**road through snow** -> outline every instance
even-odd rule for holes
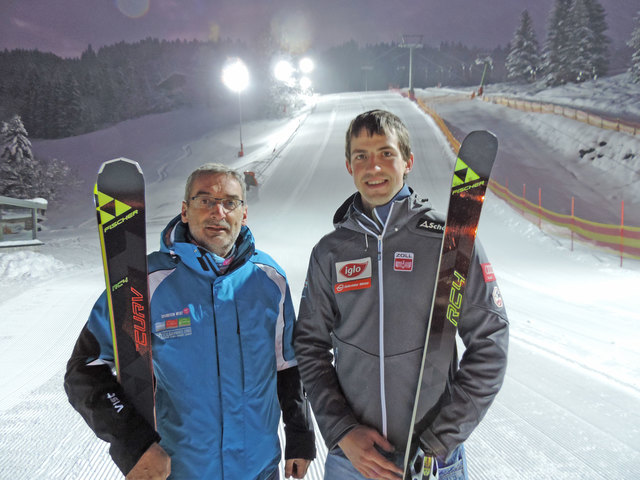
[[[636,353],[640,329],[640,301],[635,293],[640,282],[640,264],[629,261],[625,270],[617,267],[618,258],[578,245],[572,253],[564,240],[551,237],[524,220],[492,194],[488,194],[479,233],[494,266],[510,318],[512,338],[505,386],[485,419],[466,444],[472,480],[514,479],[635,479],[640,471],[640,354]],[[84,227],[61,229],[44,233],[45,247],[22,261],[35,263],[53,257],[63,262],[51,268],[49,276],[0,279],[0,366],[4,375],[0,391],[0,479],[77,479],[100,480],[122,478],[107,455],[107,445],[97,439],[68,404],[61,386],[65,363],[92,304],[104,286],[96,237],[88,217],[73,218],[68,226],[82,223]],[[221,130],[214,136],[198,134],[176,138],[176,153],[188,144],[190,155],[180,155],[179,168],[147,160],[143,167],[148,172],[163,171],[162,182],[148,174],[148,203],[155,205],[148,243],[150,251],[156,248],[158,229],[178,211],[184,177],[193,168],[214,158],[241,168],[269,160],[258,200],[249,205],[249,222],[260,248],[272,254],[287,272],[297,307],[311,247],[330,229],[333,212],[354,189],[344,166],[344,133],[350,118],[369,108],[388,108],[399,114],[410,128],[417,163],[408,183],[433,201],[438,209],[444,210],[453,157],[433,122],[412,103],[395,94],[385,92],[323,96],[276,158],[271,157],[274,123],[252,123],[245,127],[247,157],[239,160],[229,153],[233,149],[216,150],[217,142],[236,137],[236,129]],[[321,479],[323,448],[308,478]],[[527,138],[530,132],[514,123],[510,134]],[[79,197],[74,201],[91,203],[91,198]],[[216,151],[224,151],[226,156],[217,158]]]

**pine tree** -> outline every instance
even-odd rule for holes
[[[16,115],[8,122],[2,122],[1,137],[3,146],[0,158],[0,194],[20,198],[33,198],[35,193],[33,187],[36,181],[37,171],[37,165],[33,155],[27,133],[20,117]]]
[[[33,187],[34,194],[31,196],[45,198],[50,202],[55,200],[62,194],[79,185],[77,179],[73,177],[72,173],[66,162],[55,158],[50,160],[44,160],[40,158],[36,158],[39,174],[35,180]]]
[[[569,81],[571,75],[568,67],[570,58],[568,50],[569,40],[569,27],[570,22],[569,13],[571,5],[571,0],[557,0],[550,15],[548,23],[548,31],[543,54],[543,71],[545,75],[545,81],[547,85],[551,86],[563,84]]]
[[[71,136],[80,133],[80,124],[82,117],[82,103],[79,89],[79,85],[75,78],[72,74],[68,73],[60,87],[60,92],[58,98],[60,107],[57,120],[59,128],[59,136]]]
[[[587,5],[587,0],[574,0],[569,12],[570,26],[568,30],[567,47],[567,58],[570,76],[569,80],[575,82],[582,82],[596,75],[593,51],[595,40],[595,36],[591,26],[590,14]]]
[[[74,187],[79,183],[75,180],[67,164],[63,160],[54,159],[46,161],[42,159],[34,157],[26,130],[19,115],[15,115],[9,122],[3,122],[0,132],[0,140],[2,144],[2,153],[0,157],[0,195],[8,196],[16,198],[29,198],[42,197],[52,201],[62,192]]]
[[[636,83],[640,83],[640,10],[635,20],[636,21],[636,25],[632,33],[631,38],[628,42],[628,46],[632,49],[631,65],[629,69],[632,79]]]
[[[598,0],[584,0],[589,14],[589,24],[593,37],[593,43],[591,47],[591,59],[594,69],[594,76],[603,76],[608,72],[609,57],[608,51],[611,40],[604,34],[608,28],[606,21],[606,12]]]
[[[507,70],[509,79],[520,81],[530,82],[535,81],[537,73],[540,67],[539,46],[533,26],[531,18],[527,10],[524,10],[521,16],[521,20],[520,25],[516,31],[513,38],[510,51],[507,57],[505,66]]]

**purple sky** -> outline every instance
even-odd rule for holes
[[[0,49],[35,48],[67,57],[76,57],[91,43],[94,49],[121,41],[134,42],[150,36],[165,39],[205,39],[215,37],[250,40],[260,33],[271,30],[286,44],[297,50],[321,49],[353,39],[360,44],[399,41],[402,34],[421,34],[426,44],[437,46],[441,41],[460,42],[468,46],[493,47],[506,44],[512,38],[522,11],[528,9],[538,33],[538,40],[542,45],[546,31],[546,20],[555,0],[0,0]],[[640,10],[639,0],[599,0],[607,12],[608,34],[618,47],[629,39],[634,25],[633,19]]]

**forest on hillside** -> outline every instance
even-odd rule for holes
[[[435,46],[423,44],[420,36],[405,42],[361,45],[353,40],[320,52],[284,52],[275,40],[266,36],[252,45],[230,40],[206,41],[163,40],[150,38],[134,43],[121,42],[94,50],[90,44],[79,58],[61,58],[53,54],[34,50],[0,51],[0,122],[8,122],[18,114],[30,138],[60,138],[91,132],[124,120],[192,105],[205,105],[213,109],[236,98],[221,82],[221,70],[232,58],[241,58],[247,66],[252,80],[250,88],[243,93],[246,117],[271,117],[289,114],[294,111],[302,90],[299,85],[279,82],[272,73],[275,61],[283,58],[295,62],[304,54],[313,58],[316,68],[310,75],[312,92],[324,94],[346,91],[382,90],[392,87],[408,88],[410,70],[414,89],[441,86],[478,86],[482,83],[543,81],[550,86],[582,81],[628,70],[640,73],[640,22],[626,48],[613,49],[606,35],[607,25],[604,11],[597,0],[557,0],[547,19],[546,39],[537,39],[528,13],[524,11],[510,43],[489,51],[460,44],[445,43]]]

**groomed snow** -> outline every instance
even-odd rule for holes
[[[494,266],[511,322],[510,364],[505,385],[488,415],[466,444],[472,479],[634,479],[640,469],[640,296],[640,262],[626,259],[622,269],[617,255],[576,243],[573,252],[567,239],[553,235],[526,220],[491,193],[485,203],[479,234]],[[272,254],[288,273],[295,305],[299,300],[311,246],[330,229],[333,212],[354,189],[343,164],[343,137],[348,121],[359,112],[378,107],[390,109],[402,116],[411,129],[417,166],[408,183],[430,197],[439,210],[446,206],[445,191],[453,158],[441,134],[433,131],[434,124],[408,100],[390,92],[320,96],[315,107],[289,122],[252,122],[242,127],[247,157],[237,159],[237,125],[218,123],[214,129],[188,128],[189,122],[208,118],[206,113],[185,111],[127,122],[151,145],[163,141],[161,155],[148,155],[140,144],[119,143],[119,154],[140,161],[147,176],[148,250],[155,250],[160,229],[179,209],[185,177],[192,169],[210,160],[222,161],[242,170],[250,168],[261,173],[259,198],[249,203],[249,225],[256,236],[258,247]],[[90,187],[87,183],[61,206],[49,205],[50,224],[41,237],[45,244],[36,252],[0,250],[0,366],[0,477],[15,479],[120,479],[108,456],[106,444],[97,439],[68,404],[61,385],[66,361],[92,304],[104,287]],[[37,154],[46,154],[40,148],[55,150],[57,158],[83,158],[95,172],[104,155],[123,135],[112,129],[58,142],[33,142]],[[564,121],[514,113],[521,120],[510,123],[508,135],[527,135],[558,148],[576,149],[567,136],[552,138],[545,129],[571,131],[581,138],[602,135]],[[640,159],[638,139],[622,147],[616,138],[610,139],[611,149],[632,149]],[[477,101],[488,120],[504,114],[492,105]],[[179,124],[181,129],[168,143],[160,122],[166,129]],[[307,478],[321,478],[322,464],[320,457]],[[461,103],[446,120],[453,123],[465,113]],[[617,98],[610,98],[609,108],[617,108]]]

